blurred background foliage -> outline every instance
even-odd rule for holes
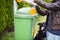
[[[0,32],[2,32],[6,27],[10,28],[14,26],[14,22],[13,24],[14,20],[14,16],[13,7],[13,0],[0,0]]]
[[[13,4],[13,0],[0,0],[0,36],[3,36],[2,35],[3,33],[5,36],[5,33],[3,32],[8,31],[14,31],[12,30],[14,26],[14,15]],[[0,40],[1,40],[1,37],[0,38]],[[7,32],[7,34],[8,34],[8,33]],[[4,38],[4,40],[5,40],[5,39]]]
[[[29,3],[25,2],[21,1],[23,2],[17,2],[18,6],[18,9],[25,7],[32,7]]]

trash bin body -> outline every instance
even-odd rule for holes
[[[30,9],[32,8],[23,8],[21,9],[20,9],[14,17],[14,21],[15,29],[15,40],[33,40],[32,31],[32,29],[34,25],[35,19],[36,21],[36,16],[34,16],[30,15]],[[26,10],[27,9],[29,10]],[[25,11],[24,12],[24,10],[25,10]]]

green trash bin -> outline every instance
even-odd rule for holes
[[[35,26],[35,22],[38,14],[32,15],[31,16],[30,10],[33,8],[30,7],[28,8],[23,8],[19,9],[15,15],[14,14],[14,19],[15,31],[15,40],[33,40],[32,32],[32,28]]]

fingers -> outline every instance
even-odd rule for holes
[[[38,0],[34,0],[35,3],[39,1]]]
[[[34,0],[22,0],[29,3],[31,2],[34,2]]]
[[[34,6],[38,5],[37,4],[33,2],[29,3]]]
[[[34,0],[22,0],[26,2],[27,2],[33,6],[34,6],[38,4],[34,3]]]

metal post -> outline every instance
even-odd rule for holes
[[[17,9],[17,4],[16,0],[14,0],[14,15],[16,13]]]

